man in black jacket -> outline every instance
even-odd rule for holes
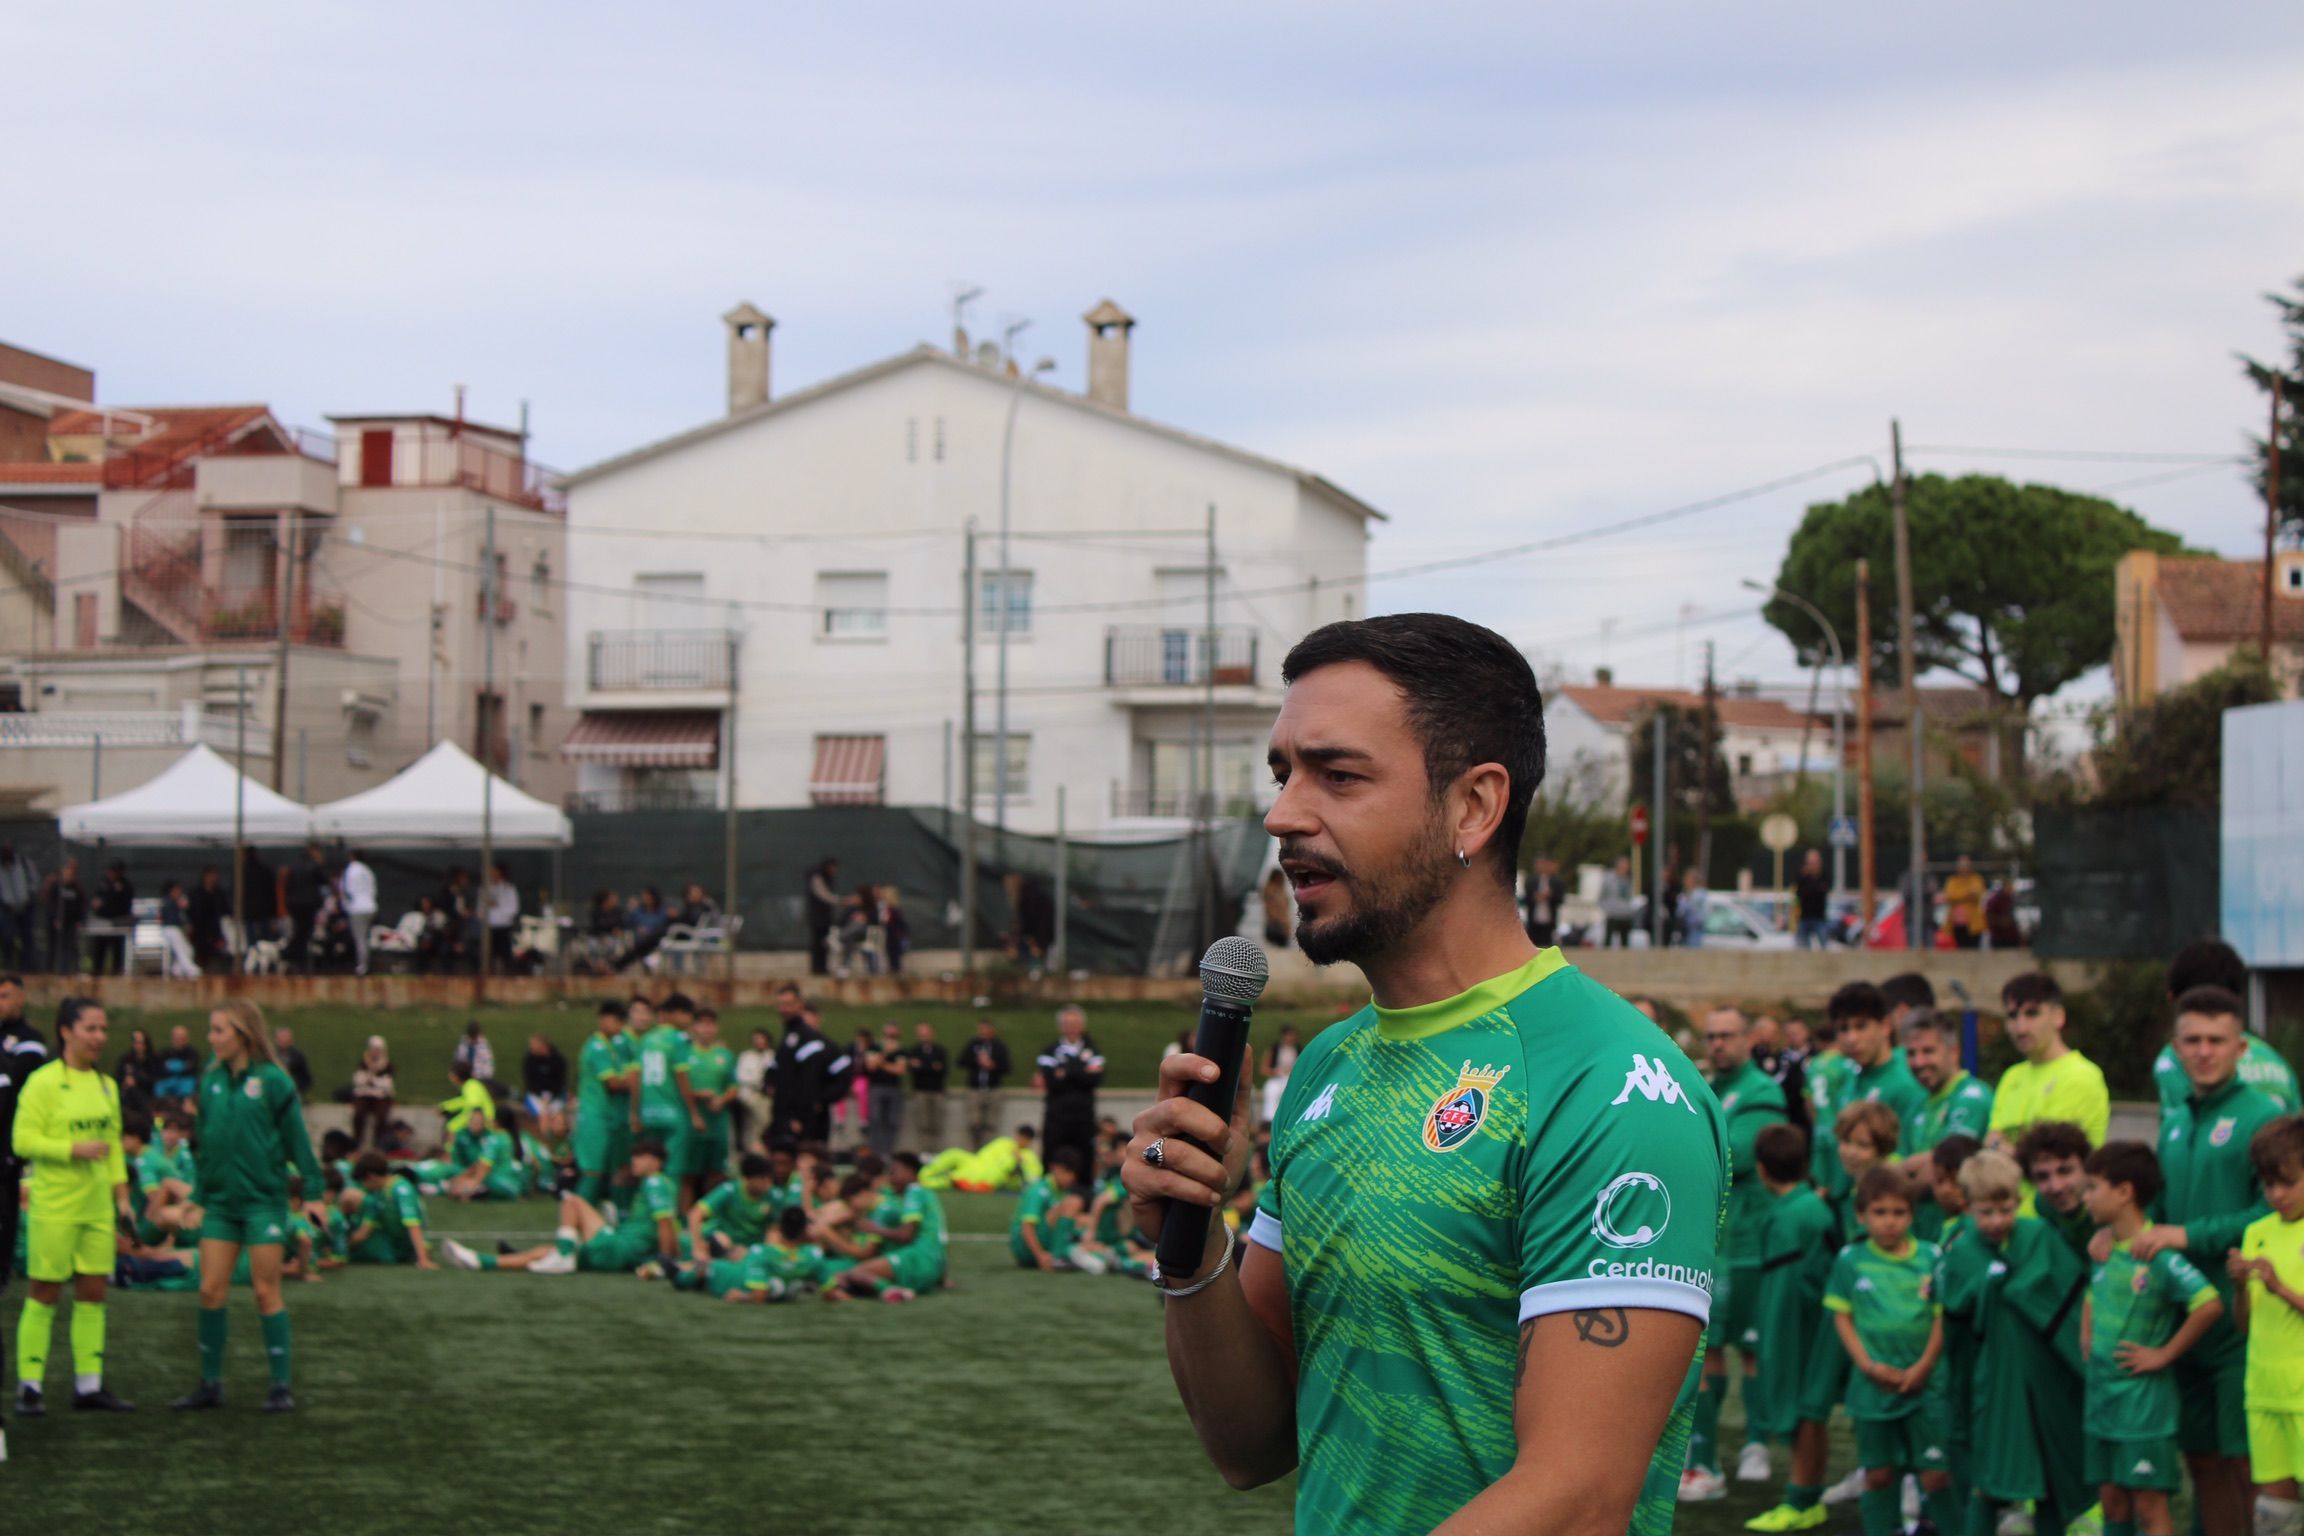
[[[1058,1012],[1059,1037],[1037,1057],[1034,1086],[1045,1094],[1042,1131],[1043,1156],[1051,1166],[1065,1147],[1075,1148],[1082,1154],[1082,1167],[1095,1167],[1096,1093],[1104,1075],[1105,1061],[1087,1032],[1084,1009],[1069,1004]]]
[[[312,946],[317,919],[331,884],[324,849],[316,842],[307,845],[305,858],[292,864],[282,877],[284,903],[292,925],[288,959],[309,973],[317,969],[317,955]]]
[[[922,1021],[916,1025],[916,1042],[908,1054],[910,1103],[909,1114],[916,1129],[915,1144],[930,1157],[946,1148],[944,1115],[950,1062],[948,1053],[938,1041],[932,1025]]]
[[[788,1000],[799,1003],[797,1009],[786,1014],[786,1029],[775,1060],[770,1140],[829,1141],[830,1069],[836,1054],[818,1027],[815,1011],[799,998],[796,989],[787,988],[778,998],[779,1011],[783,1011]]]
[[[122,862],[114,859],[98,884],[92,903],[92,915],[117,931],[98,938],[92,946],[91,969],[98,975],[115,974],[123,969],[129,930],[133,928],[135,889]]]
[[[201,869],[197,883],[186,899],[188,937],[196,961],[205,972],[222,967],[229,972],[231,964],[227,934],[227,920],[232,916],[230,892],[223,885],[218,867],[209,864]]]
[[[1004,1041],[998,1037],[992,1019],[979,1019],[976,1036],[961,1051],[961,1067],[966,1076],[970,1097],[969,1145],[972,1149],[981,1148],[997,1135],[1002,1119],[1001,1089],[1011,1070],[1010,1054]]]
[[[26,989],[19,975],[0,975],[0,1194],[0,1272],[0,1295],[4,1295],[13,1269],[20,1211],[18,1193],[22,1171],[13,1154],[12,1132],[18,1097],[25,1081],[49,1059],[47,1040],[25,1017]],[[0,1454],[5,1450],[4,1426],[0,1426]],[[9,1395],[0,1389],[0,1403]]]

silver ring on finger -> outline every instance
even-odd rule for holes
[[[1165,1168],[1165,1138],[1159,1138],[1154,1140],[1143,1149],[1142,1156],[1145,1163],[1156,1169]]]

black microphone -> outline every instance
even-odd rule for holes
[[[1269,965],[1261,946],[1245,937],[1231,936],[1217,940],[1204,955],[1199,968],[1204,994],[1193,1053],[1214,1062],[1221,1070],[1218,1080],[1193,1084],[1184,1095],[1229,1123],[1235,1107],[1253,1007],[1269,981]],[[1207,1236],[1206,1208],[1170,1200],[1155,1252],[1162,1274],[1190,1275],[1200,1266]],[[1193,1138],[1177,1138],[1206,1151],[1211,1150]]]

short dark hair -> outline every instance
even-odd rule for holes
[[[78,1021],[84,1013],[101,1008],[101,1004],[94,998],[77,994],[65,996],[59,1001],[56,1018],[56,1032],[60,1045],[64,1036]]]
[[[131,1110],[122,1119],[122,1136],[149,1141],[154,1133],[154,1123],[150,1114]]]
[[[803,1240],[807,1233],[810,1219],[809,1212],[802,1205],[795,1203],[782,1210],[777,1217],[777,1231],[786,1242],[797,1243]]]
[[[1879,983],[1879,990],[1890,1007],[1931,1008],[1936,1007],[1936,996],[1932,985],[1925,976],[1917,972],[1904,972],[1892,976]]]
[[[389,1162],[381,1151],[371,1149],[360,1153],[354,1162],[353,1169],[356,1178],[363,1180],[389,1175],[390,1169]]]
[[[667,1013],[687,1013],[692,1015],[695,1011],[695,1003],[687,994],[675,991],[667,994],[656,1006],[657,1011]]]
[[[2304,1171],[2304,1115],[2289,1114],[2267,1121],[2251,1138],[2248,1149],[2251,1164],[2260,1181],[2290,1181]]]
[[[1763,1175],[1773,1182],[1787,1184],[1798,1183],[1806,1177],[1809,1166],[1809,1149],[1807,1133],[1799,1126],[1786,1121],[1765,1126],[1756,1136],[1754,1144],[1756,1162]]]
[[[612,1017],[622,1022],[628,1019],[628,1010],[623,1002],[613,999],[603,999],[597,1007],[597,1015],[601,1017]]]
[[[694,1011],[694,1018],[700,1022],[708,1019],[716,1023],[719,1022],[719,1014],[715,1008],[708,1006],[699,1006]]]
[[[2085,1171],[2107,1185],[2126,1184],[2131,1188],[2135,1203],[2140,1208],[2147,1210],[2165,1187],[2165,1179],[2158,1159],[2151,1147],[2136,1141],[2107,1142],[2093,1152],[2085,1161]]]
[[[1496,876],[1508,886],[1514,878],[1530,804],[1546,770],[1542,691],[1524,654],[1496,632],[1451,615],[1415,613],[1332,622],[1309,633],[1290,650],[1280,672],[1286,686],[1326,666],[1365,661],[1402,691],[1409,726],[1420,741],[1433,801],[1469,767],[1490,761],[1503,765],[1509,779],[1503,812],[1488,854]]]
[[[1880,987],[1864,981],[1846,983],[1834,992],[1827,1005],[1827,1015],[1835,1029],[1852,1019],[1884,1020],[1888,1017],[1889,1007]]]
[[[849,1199],[868,1191],[873,1187],[875,1176],[859,1168],[843,1178],[839,1186],[840,1198]]]
[[[666,1156],[664,1144],[660,1139],[650,1136],[644,1136],[634,1140],[630,1147],[630,1156],[650,1156],[662,1162]]]
[[[171,1128],[187,1135],[193,1134],[196,1122],[191,1115],[181,1110],[171,1110],[161,1117],[161,1124],[166,1128]],[[349,1136],[342,1132],[335,1132],[336,1135],[345,1135],[348,1145],[350,1141]],[[322,1143],[326,1144],[325,1136]]]
[[[740,1179],[764,1178],[773,1176],[773,1166],[767,1157],[759,1153],[747,1152],[739,1159],[738,1167]]]
[[[2183,946],[2170,960],[2166,980],[2167,993],[2173,1000],[2198,987],[2215,986],[2234,993],[2242,992],[2247,985],[2248,970],[2245,962],[2234,948],[2220,939],[2201,938]]]
[[[924,1166],[923,1160],[918,1153],[906,1150],[894,1153],[890,1160],[892,1165],[902,1166],[915,1175],[919,1174]]]
[[[2210,1017],[2228,1017],[2245,1021],[2245,1005],[2235,993],[2219,986],[2199,985],[2186,990],[2176,1001],[2174,1010],[2177,1016],[2194,1015]]]
[[[1868,1170],[1858,1182],[1855,1192],[1855,1209],[1860,1213],[1882,1199],[1891,1199],[1910,1208],[1912,1199],[1906,1178],[1900,1168],[1883,1164]]]
[[[884,1159],[875,1151],[867,1147],[857,1149],[853,1156],[853,1170],[870,1180],[877,1179],[885,1170]]]
[[[25,989],[24,978],[19,974],[9,972],[0,974],[0,985],[13,985],[19,989]]]
[[[1072,1174],[1076,1180],[1085,1177],[1085,1163],[1078,1147],[1066,1146],[1053,1152],[1046,1161],[1050,1172],[1066,1171]]]
[[[2028,1176],[2035,1162],[2041,1159],[2075,1159],[2084,1164],[2094,1149],[2085,1131],[2076,1124],[2059,1121],[2041,1121],[2032,1125],[2018,1140],[2015,1155],[2020,1166]]]
[[[1027,1123],[1018,1125],[1015,1132],[1015,1139],[1019,1141],[1030,1141],[1036,1138],[1036,1128],[1032,1125]]]
[[[1947,1135],[1931,1149],[1930,1155],[1939,1171],[1947,1177],[1956,1177],[1960,1169],[1971,1158],[1983,1149],[1982,1144],[1977,1138],[1963,1134]]]
[[[2002,1001],[2004,1008],[2011,1012],[2036,1004],[2063,1004],[2064,996],[2060,986],[2051,975],[2040,971],[2031,971],[2014,976],[2002,988]]]
[[[1930,1007],[1918,1008],[1906,1018],[1902,1030],[1907,1040],[1916,1033],[1932,1033],[1957,1045],[1961,1037],[1961,1026],[1949,1016]]]

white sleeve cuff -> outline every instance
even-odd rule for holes
[[[1277,1253],[1283,1252],[1283,1222],[1259,1208],[1254,1214],[1247,1236],[1248,1240]]]
[[[1628,1276],[1590,1278],[1542,1284],[1522,1292],[1518,1321],[1524,1324],[1535,1318],[1559,1312],[1614,1308],[1672,1311],[1709,1323],[1711,1299],[1709,1288],[1685,1279]]]

